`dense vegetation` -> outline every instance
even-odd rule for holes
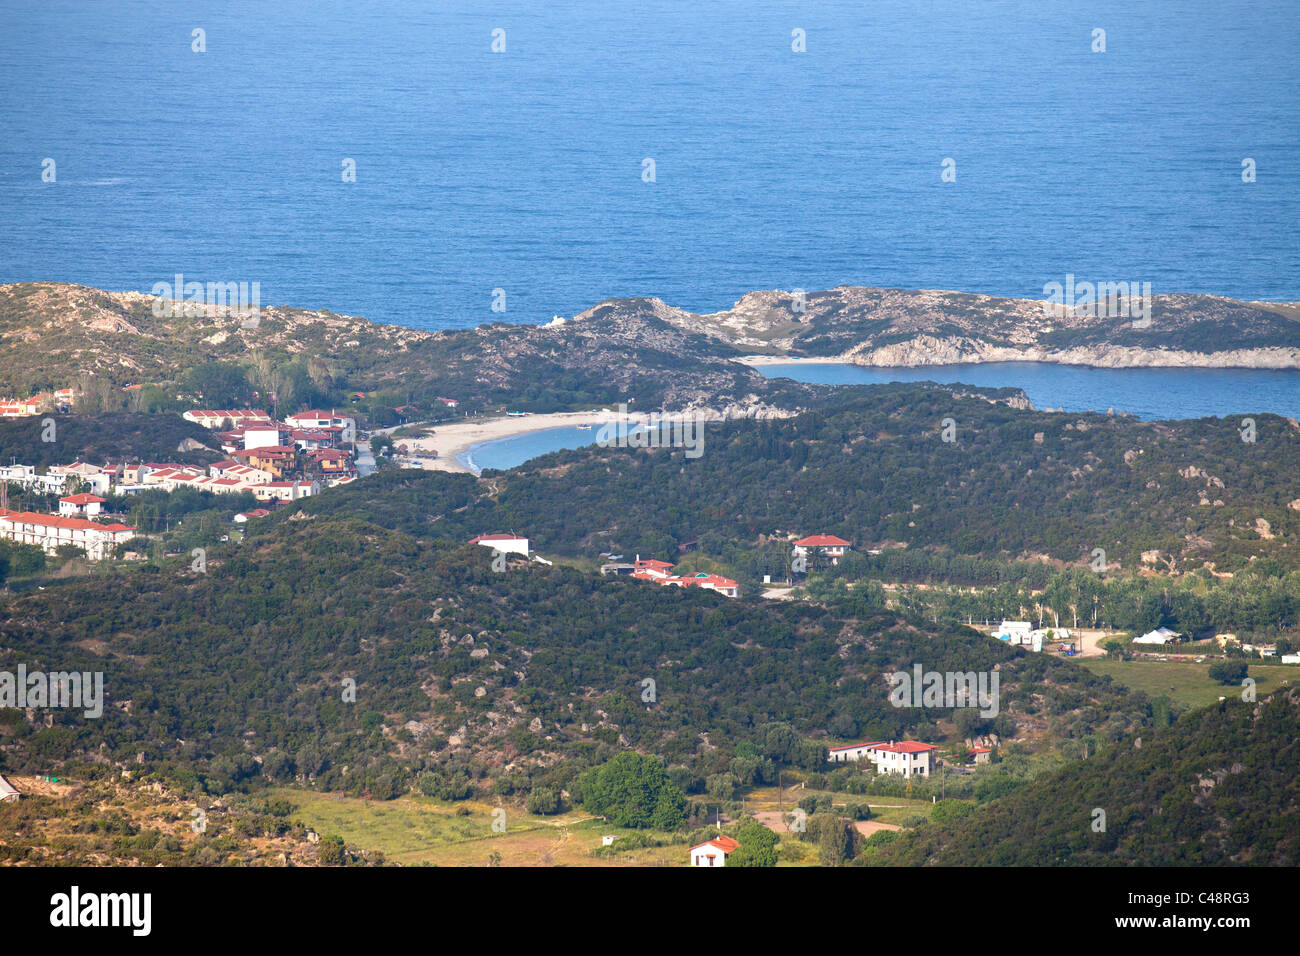
[[[1079,763],[1046,775],[954,824],[930,823],[866,853],[862,862],[956,865],[1103,865],[1178,866],[1244,864],[1300,865],[1300,746],[1295,733],[1300,717],[1300,693],[1291,690],[1255,704],[1233,699],[1187,715],[1171,727],[1129,738]]]
[[[0,463],[9,464],[12,460],[44,469],[51,465],[66,465],[78,460],[100,464],[106,459],[174,462],[199,465],[219,460],[219,451],[180,451],[179,446],[188,440],[215,449],[212,433],[198,424],[187,421],[175,414],[119,413],[92,415],[46,415],[0,420]],[[53,420],[52,430],[44,423]]]
[[[3,754],[8,767],[37,773],[62,764],[117,762],[212,794],[290,779],[385,798],[413,789],[456,800],[475,792],[570,788],[579,772],[630,748],[657,755],[676,771],[674,782],[688,792],[702,792],[711,777],[731,773],[742,786],[770,780],[776,766],[820,770],[828,739],[1026,733],[1045,742],[1090,736],[1109,740],[1153,719],[1154,705],[1069,662],[1014,651],[962,627],[925,627],[851,602],[835,607],[728,600],[707,592],[657,588],[568,569],[518,564],[494,574],[486,549],[435,543],[350,518],[287,520],[239,546],[212,548],[204,575],[191,573],[188,559],[6,599],[0,635],[0,668],[104,671],[107,701],[104,718],[87,721],[78,712],[54,711],[48,728],[6,711]],[[892,707],[884,674],[917,663],[938,671],[1001,670],[1001,713],[979,728],[956,724],[949,709]]]
[[[908,556],[880,558],[882,564],[947,562],[946,580],[991,583],[992,575],[1023,572],[1008,561],[1028,558],[1092,564],[1102,548],[1108,571],[1139,568],[1147,551],[1156,570],[1240,570],[1256,558],[1271,557],[1283,569],[1300,567],[1300,511],[1287,505],[1297,496],[1294,475],[1300,472],[1300,431],[1285,418],[1259,415],[1257,443],[1245,443],[1230,419],[1143,423],[1122,417],[1031,412],[929,385],[853,388],[828,408],[777,421],[740,421],[707,426],[703,455],[688,460],[681,449],[651,450],[595,447],[547,455],[480,485],[471,479],[397,473],[381,477],[382,489],[322,497],[306,507],[317,514],[353,511],[393,528],[434,520],[433,531],[454,538],[508,528],[528,535],[539,550],[588,555],[613,550],[675,560],[683,546],[693,545],[752,578],[768,572],[784,577],[790,566],[788,534],[840,534],[860,549],[907,547]],[[945,417],[956,422],[956,442],[944,442],[940,434]]]

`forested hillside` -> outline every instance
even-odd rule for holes
[[[1156,570],[1193,570],[1207,563],[1221,571],[1240,570],[1255,558],[1272,557],[1288,568],[1300,567],[1300,482],[1300,426],[1279,416],[1258,415],[1256,442],[1243,442],[1237,421],[1224,419],[1146,423],[1123,417],[1029,411],[928,385],[855,388],[828,408],[783,420],[708,424],[702,456],[688,460],[682,451],[593,447],[546,456],[484,481],[402,473],[374,478],[379,485],[323,497],[302,506],[311,514],[355,512],[393,528],[431,521],[431,533],[458,539],[502,529],[527,534],[539,550],[575,554],[614,550],[673,560],[687,542],[753,572],[785,573],[789,557],[787,536],[826,532],[846,537],[859,549],[900,547],[998,559],[1032,558],[1091,564],[1099,547],[1110,569],[1141,567],[1143,553]],[[943,441],[944,419],[951,419],[955,441]]]
[[[892,707],[884,673],[921,663],[927,670],[1001,670],[1001,711],[984,730],[1036,746],[1087,735],[1110,740],[1152,719],[1151,703],[1069,662],[1013,650],[964,628],[928,627],[865,607],[734,601],[706,592],[665,588],[521,562],[495,573],[486,548],[438,544],[350,517],[289,520],[242,547],[210,549],[206,574],[193,574],[187,561],[69,584],[4,601],[0,669],[104,671],[107,701],[102,719],[54,710],[51,727],[29,722],[21,711],[4,711],[2,756],[7,769],[36,773],[60,766],[121,766],[217,794],[271,780],[299,779],[323,788],[394,795],[422,779],[434,792],[462,794],[512,778],[521,786],[568,786],[578,771],[630,747],[660,756],[695,780],[728,769],[737,754],[752,753],[809,770],[822,768],[827,736],[889,738],[920,735],[940,739],[954,732],[950,709]],[[772,725],[788,727],[777,753],[769,753]],[[346,680],[355,680],[355,701],[348,700]]]
[[[1295,732],[1300,723],[1300,691],[1291,690],[1255,704],[1235,698],[1185,716],[1171,727],[1131,737],[1081,762],[1046,775],[954,824],[928,823],[868,852],[861,862],[897,864],[978,865],[1069,865],[1190,866],[1237,864],[1300,865],[1300,743]]]

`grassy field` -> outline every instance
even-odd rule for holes
[[[829,794],[835,807],[841,808],[847,803],[867,803],[871,810],[871,820],[882,823],[900,825],[904,819],[917,814],[929,816],[932,809],[931,800],[873,795],[858,795],[811,788],[801,789],[787,787],[779,803],[776,787],[755,788],[745,798],[746,808],[757,813],[776,811],[780,806],[788,814],[801,798]]]
[[[504,833],[493,829],[495,806],[482,801],[448,802],[413,794],[390,801],[375,801],[285,787],[273,790],[268,796],[289,801],[297,808],[291,817],[321,835],[338,835],[352,848],[381,852],[387,862],[405,865],[487,866],[496,854],[501,866],[686,866],[689,847],[684,843],[630,850],[614,855],[592,855],[605,834],[619,836],[635,832],[612,826],[579,810],[547,818],[528,814],[519,809],[505,808]],[[763,787],[746,794],[745,807],[781,833],[778,807],[789,812],[801,797],[829,793],[837,807],[849,802],[868,802],[875,823],[898,825],[915,814],[929,816],[932,806],[928,800],[854,795],[811,789],[786,788],[779,802],[777,787]],[[816,850],[810,850],[808,863],[816,861]]]
[[[1078,661],[1095,673],[1110,676],[1125,687],[1144,692],[1153,697],[1164,695],[1194,707],[1201,707],[1217,702],[1220,696],[1235,696],[1241,693],[1241,687],[1223,685],[1208,678],[1209,663],[1145,661],[1121,661],[1099,658]],[[1261,697],[1275,691],[1286,681],[1300,681],[1300,668],[1289,665],[1267,665],[1249,663],[1248,676],[1256,680],[1256,694]]]
[[[404,865],[486,866],[493,854],[498,854],[502,866],[581,865],[686,865],[686,845],[634,850],[611,857],[591,856],[605,834],[622,835],[628,832],[577,811],[550,817],[535,816],[506,807],[504,832],[493,831],[493,805],[480,802],[451,803],[421,796],[407,796],[391,801],[375,801],[280,787],[272,796],[290,801],[298,808],[292,817],[322,835],[340,835],[351,847],[382,852],[387,861]]]

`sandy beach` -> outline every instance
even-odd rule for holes
[[[597,425],[605,422],[618,420],[618,412],[612,410],[535,414],[519,417],[504,416],[489,418],[478,418],[438,425],[432,434],[421,438],[400,437],[394,440],[400,445],[406,446],[411,452],[403,457],[403,464],[410,467],[461,473],[473,473],[455,457],[477,444],[550,428],[588,424]],[[436,449],[437,457],[423,457]]]

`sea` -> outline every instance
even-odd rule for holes
[[[654,296],[697,313],[726,309],[748,291],[864,285],[1042,298],[1045,284],[1064,280],[1150,282],[1153,294],[1199,291],[1250,300],[1300,301],[1300,89],[1294,69],[1300,31],[1296,0],[895,0],[610,3],[605,0],[507,2],[238,0],[203,6],[154,0],[3,0],[0,4],[0,282],[53,280],[148,293],[180,273],[189,281],[257,283],[260,304],[318,308],[424,329],[543,323],[613,297]],[[918,374],[1026,388],[1037,405],[1131,410],[1140,417],[1297,409],[1294,374],[1148,370],[1139,376],[1015,364]],[[877,374],[802,367],[791,376]]]
[[[1296,0],[890,0],[714,0],[481,2],[428,0],[238,0],[202,5],[150,0],[3,0],[0,4],[0,282],[46,279],[149,292],[178,273],[193,281],[259,282],[261,305],[290,304],[427,329],[550,321],[615,296],[655,296],[698,313],[725,309],[751,289],[827,289],[842,284],[954,290],[1040,298],[1048,281],[1150,281],[1153,293],[1206,292],[1253,300],[1300,300],[1300,89],[1294,69],[1300,31]]]

